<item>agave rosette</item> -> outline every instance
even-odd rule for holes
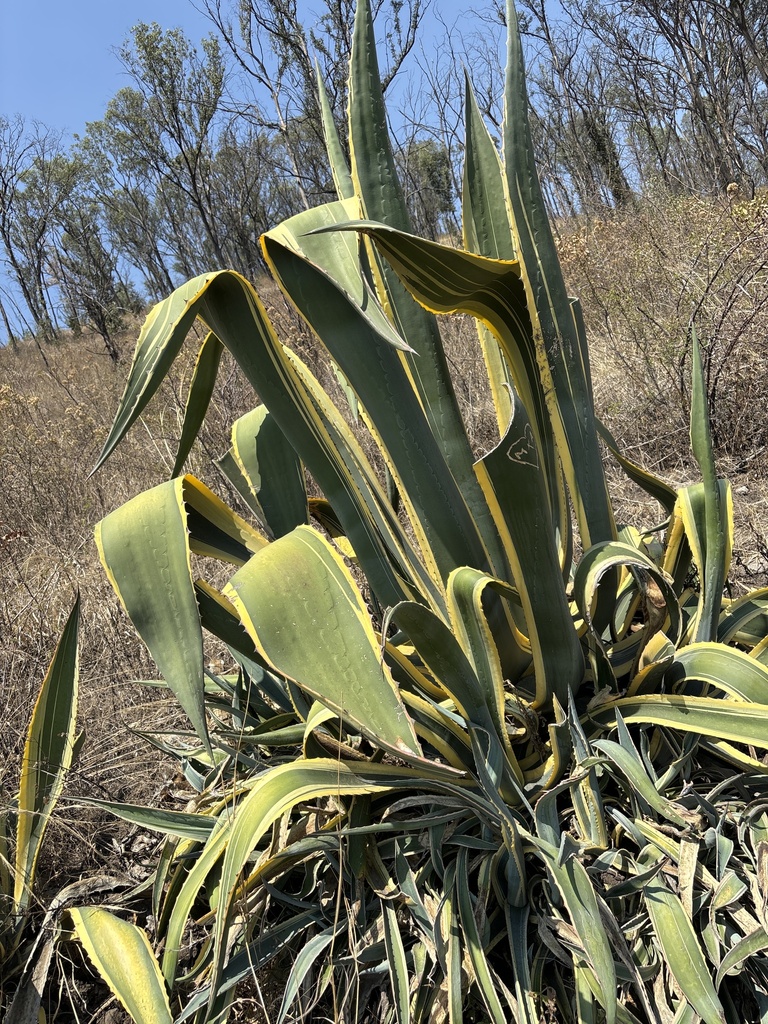
[[[764,751],[768,748],[767,592],[724,601],[732,534],[731,490],[716,476],[695,336],[691,437],[703,482],[676,491],[624,457],[595,417],[588,350],[578,302],[567,296],[533,161],[520,42],[511,4],[502,157],[498,154],[468,88],[462,250],[410,235],[383,110],[369,4],[358,3],[350,77],[349,168],[324,103],[326,139],[340,199],[278,225],[262,242],[274,278],[325,348],[386,469],[381,480],[344,410],[337,409],[308,366],[277,336],[253,286],[226,270],[195,278],[153,309],[144,327],[103,462],[156,391],[196,320],[208,329],[190,390],[176,471],[180,472],[209,403],[222,346],[231,350],[261,401],[235,425],[223,468],[253,514],[249,523],[193,478],[177,476],[119,508],[99,525],[96,538],[110,579],[197,733],[185,742],[153,739],[178,756],[200,793],[197,809],[183,813],[111,805],[115,812],[167,834],[152,894],[163,961],[146,966],[157,1000],[159,970],[182,1020],[222,1020],[242,980],[282,955],[290,961],[278,1022],[319,1002],[342,1018],[378,1013],[396,1021],[484,1019],[538,1022],[546,1008],[561,1021],[732,1021],[766,1010]],[[467,438],[435,316],[459,311],[475,316],[499,423],[499,445],[477,461]],[[656,530],[616,526],[603,469],[603,440],[668,517]],[[79,912],[83,940],[127,1006],[131,979],[114,980],[112,919]],[[239,671],[219,677],[204,673],[203,631],[226,643]],[[238,567],[221,591],[192,576],[192,554],[220,559]],[[183,950],[192,920],[207,930],[194,958]],[[571,509],[583,554],[574,566]],[[323,493],[308,497],[304,467]]]

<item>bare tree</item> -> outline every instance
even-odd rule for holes
[[[253,102],[247,107],[237,103],[238,111],[251,119],[259,129],[278,135],[304,207],[333,198],[334,192],[325,152],[316,83],[317,61],[344,143],[347,79],[354,16],[355,0],[324,0],[320,13],[308,27],[302,23],[297,0],[202,0],[201,10],[211,19],[253,91]],[[387,58],[382,85],[386,93],[413,46],[429,0],[374,0],[373,6]]]
[[[51,341],[56,335],[55,311],[47,289],[46,271],[49,253],[52,245],[56,211],[72,190],[74,179],[62,154],[60,134],[37,123],[28,128],[23,119],[0,118],[0,239],[4,263],[27,308],[36,335],[40,340]]]

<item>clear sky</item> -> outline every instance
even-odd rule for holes
[[[9,116],[20,114],[29,120],[37,120],[68,133],[81,133],[87,121],[100,119],[110,98],[129,81],[114,51],[128,36],[135,23],[156,21],[164,28],[181,27],[195,43],[211,30],[210,22],[197,11],[190,0],[28,0],[6,0],[0,30],[0,114]],[[447,19],[453,20],[467,5],[457,0],[433,0],[433,7]]]
[[[67,132],[81,132],[87,121],[102,118],[108,100],[129,81],[114,51],[130,33],[131,27],[138,22],[158,21],[164,28],[182,27],[195,42],[210,30],[210,23],[186,0],[22,0],[9,0],[5,5],[0,32],[0,113],[6,116],[20,114],[29,119],[36,119]]]

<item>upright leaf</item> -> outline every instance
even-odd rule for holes
[[[520,262],[530,310],[535,311],[534,337],[549,413],[577,517],[584,549],[599,541],[615,540],[615,529],[596,431],[588,354],[581,321],[567,295],[536,168],[528,116],[528,97],[516,11],[513,0],[507,0],[508,49],[505,91],[504,136],[504,163],[517,256]]]
[[[483,120],[467,74],[465,88],[465,113],[466,133],[462,198],[462,220],[464,248],[487,257],[511,261],[515,259],[514,245],[510,228],[501,161]],[[501,435],[505,431],[511,415],[511,403],[508,388],[512,380],[498,341],[484,324],[478,321],[478,331]]]
[[[359,284],[358,262],[353,237],[333,232],[304,236],[309,229],[339,222],[346,210],[339,203],[293,217],[265,237],[265,253],[282,285],[320,337],[354,389],[404,501],[428,566],[435,565],[443,582],[453,568],[468,561],[479,566],[487,565],[487,556],[472,515],[431,430],[427,416],[388,336],[373,303]],[[329,278],[329,272],[347,289],[355,289],[357,300],[352,302]]]
[[[171,475],[175,477],[181,472],[204,420],[212,397],[223,348],[222,344],[213,333],[209,332],[205,339],[198,355],[188,395],[180,440],[177,455]]]
[[[265,521],[275,537],[280,537],[308,520],[306,485],[302,463],[265,406],[257,406],[254,410],[237,419],[232,428],[232,454],[262,512]]]
[[[718,997],[708,968],[691,923],[679,898],[670,891],[660,877],[656,877],[645,886],[645,899],[652,926],[660,944],[667,965],[684,996],[706,1024],[725,1024],[726,1019],[723,1007]]]
[[[584,677],[583,655],[563,586],[555,534],[539,456],[528,416],[519,399],[514,399],[508,430],[502,441],[476,465],[476,472],[497,522],[525,617],[525,627],[534,664],[534,699],[538,707],[550,706],[554,696],[562,705],[567,706],[569,691],[576,693]]]
[[[725,508],[716,474],[708,411],[708,405],[699,345],[696,330],[691,329],[692,356],[692,381],[690,437],[692,450],[700,469],[704,493],[703,554],[699,567],[701,575],[702,601],[694,639],[698,641],[711,641],[716,639],[724,584],[727,571],[726,556],[729,546],[726,542]]]
[[[79,651],[78,640],[80,601],[78,596],[66,623],[34,708],[27,734],[21,767],[16,838],[14,902],[17,913],[24,911],[29,905],[41,843],[55,805],[62,791],[66,774],[72,763],[74,749],[78,694]]]
[[[186,516],[181,493],[183,480],[177,479],[171,486],[161,485],[136,497],[112,513],[97,526],[96,541],[105,570],[115,590],[163,675],[201,738],[207,740],[203,691],[203,654],[201,625],[192,583]]]
[[[316,73],[319,98],[325,144],[337,194],[340,200],[354,198],[355,192],[348,164],[343,149],[318,64],[316,62]]]
[[[381,267],[381,287],[394,324],[411,349],[403,358],[434,435],[493,556],[495,543],[492,523],[472,471],[472,454],[450,374],[439,330],[434,318],[416,304],[389,268]],[[352,177],[366,218],[384,223],[402,231],[409,231],[410,222],[391,147],[381,86],[370,1],[359,0],[356,11],[349,81],[349,116]],[[374,255],[373,266],[379,266]]]

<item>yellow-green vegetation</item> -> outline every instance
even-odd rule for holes
[[[115,906],[74,905],[60,920],[134,1021],[220,1021],[236,1015],[241,992],[262,991],[270,1020],[472,1021],[738,1024],[768,1015],[765,856],[768,849],[768,588],[724,597],[733,549],[732,489],[716,472],[702,353],[694,330],[687,339],[691,459],[700,479],[675,488],[622,454],[597,416],[581,304],[568,296],[534,166],[517,21],[511,2],[501,156],[467,89],[462,250],[412,236],[386,131],[369,5],[360,0],[350,70],[349,167],[327,110],[324,124],[339,200],[291,218],[264,236],[263,249],[275,282],[314,335],[341,382],[334,401],[304,356],[279,334],[254,287],[226,269],[192,279],[149,313],[99,466],[121,448],[192,334],[198,351],[170,479],[135,496],[100,521],[95,537],[106,574],[163,676],[156,687],[176,697],[186,723],[149,738],[177,763],[195,793],[184,811],[122,801],[83,800],[164,837],[150,876]],[[218,465],[241,500],[238,513],[184,468],[208,410],[227,349],[261,401],[232,426],[230,449]],[[494,446],[477,458],[435,315],[473,316],[495,407]],[[602,445],[660,512],[658,522],[618,523],[606,479]],[[205,666],[208,637],[227,660],[220,672]]]

